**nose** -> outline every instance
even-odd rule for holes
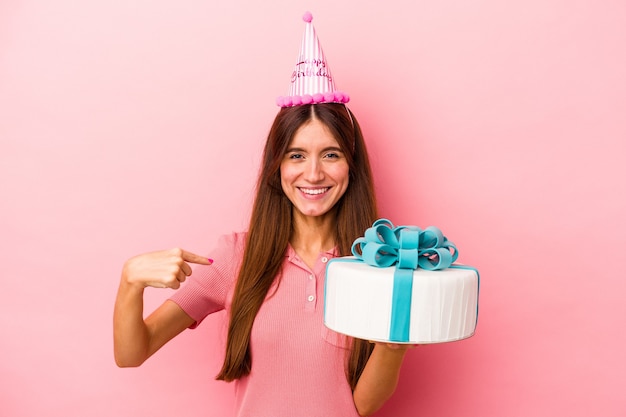
[[[322,162],[317,159],[313,158],[308,161],[305,169],[304,176],[306,180],[312,183],[318,182],[323,180],[324,176]]]

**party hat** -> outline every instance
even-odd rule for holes
[[[306,24],[299,55],[291,79],[288,95],[276,98],[279,107],[290,107],[304,104],[325,103],[346,103],[350,100],[347,94],[336,90],[333,78],[312,23],[312,13],[306,12],[303,17]]]

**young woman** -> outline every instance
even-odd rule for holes
[[[115,307],[114,322],[115,359],[119,366],[138,366],[181,331],[197,325],[209,314],[226,308],[229,319],[227,344],[223,366],[216,379],[237,383],[236,402],[238,416],[272,417],[317,416],[330,417],[368,415],[379,409],[395,390],[399,372],[407,347],[347,338],[331,331],[323,326],[323,287],[326,263],[331,257],[349,255],[352,243],[378,218],[371,171],[364,141],[357,121],[344,104],[322,103],[282,108],[275,119],[266,143],[248,232],[224,236],[210,256],[216,261],[179,249],[143,254],[125,262]],[[189,275],[189,281],[144,321],[143,316],[143,292],[146,287],[179,288]]]

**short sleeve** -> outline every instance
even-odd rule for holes
[[[232,294],[243,255],[245,240],[245,233],[233,233],[233,234],[221,236],[212,250],[208,253],[207,257],[213,259],[213,263],[209,265],[194,265],[192,274],[181,287],[169,299],[181,307],[195,322],[190,328],[195,328],[210,314],[225,309]]]

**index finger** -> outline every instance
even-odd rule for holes
[[[214,262],[212,260],[207,258],[208,257],[201,256],[191,252],[183,250],[182,253],[182,259],[187,262],[204,265],[210,265]]]

